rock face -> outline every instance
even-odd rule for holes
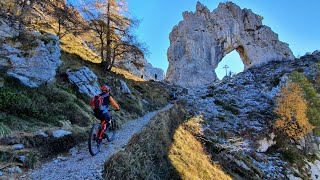
[[[18,25],[17,23],[13,23],[8,20],[4,19],[5,18],[0,18],[0,39],[11,38],[18,36],[19,34],[17,30],[18,29]]]
[[[124,69],[132,73],[134,76],[141,77],[146,80],[155,79],[155,74],[157,74],[157,80],[161,81],[165,79],[164,71],[162,69],[153,67],[151,63],[150,63],[142,56],[138,56],[130,55],[131,54],[127,55],[127,59],[124,61],[118,61],[116,62],[116,66],[122,69]]]
[[[132,75],[139,77],[141,77],[141,75],[143,75],[145,63],[146,61],[144,57],[142,56],[135,56],[131,54],[127,54],[126,56],[126,60],[119,60],[115,62],[115,66],[121,69],[124,69],[132,73]]]
[[[258,149],[257,148],[257,152],[266,152],[269,148],[270,147],[275,144],[277,143],[274,141],[273,140],[275,136],[273,132],[269,137],[270,137],[270,139],[268,138],[263,138],[263,139],[258,141],[259,145],[260,145]]]
[[[208,86],[203,86],[187,88],[189,94],[182,96],[177,96],[187,102],[187,106],[192,111],[202,113],[203,119],[207,122],[203,126],[203,136],[207,142],[214,142],[207,148],[209,154],[217,159],[222,167],[226,167],[237,174],[242,178],[247,179],[281,179],[294,178],[292,174],[298,174],[307,176],[312,173],[312,177],[319,174],[320,165],[318,161],[314,165],[310,164],[305,168],[296,168],[284,157],[285,155],[282,150],[290,146],[298,152],[302,154],[315,154],[319,153],[319,137],[307,135],[301,140],[299,145],[296,141],[290,144],[284,145],[285,138],[279,137],[277,133],[273,135],[274,130],[273,126],[274,122],[277,117],[274,111],[276,103],[276,97],[282,85],[286,83],[289,79],[288,75],[293,71],[298,71],[305,75],[310,81],[319,76],[319,68],[320,58],[316,51],[313,55],[307,55],[296,61],[280,61],[267,63],[263,66],[257,67],[253,67],[231,78],[227,76],[219,82]],[[292,157],[297,156],[290,150]]]
[[[124,94],[131,94],[131,91],[127,85],[123,80],[120,80],[121,88],[121,92]]]
[[[0,57],[1,61],[0,65],[8,67],[7,75],[14,77],[18,79],[25,85],[31,87],[37,87],[45,83],[50,83],[54,78],[56,74],[56,69],[61,65],[60,56],[60,52],[59,41],[57,37],[51,34],[46,34],[42,35],[40,34],[36,34],[34,44],[35,42],[35,47],[27,47],[31,49],[25,50],[20,50],[21,48],[25,48],[23,44],[17,42],[12,46],[5,44],[0,48],[0,53],[3,57]]]
[[[306,167],[310,169],[311,175],[311,179],[318,179],[320,175],[320,161],[318,160],[317,159],[314,163],[308,162],[308,166],[310,167]]]
[[[151,63],[147,63],[144,70],[144,79],[148,80],[152,79],[161,81],[165,79],[164,71],[162,69],[153,67]]]
[[[78,70],[71,70],[69,69],[66,73],[68,76],[69,81],[73,84],[74,84],[78,87],[80,92],[85,94],[89,96],[90,97],[92,97],[100,93],[101,93],[100,87],[98,83],[98,79],[94,72],[93,72],[87,67],[83,66]]]
[[[50,83],[54,78],[56,74],[56,70],[62,63],[60,60],[60,50],[59,39],[54,35],[47,33],[43,34],[36,32],[24,32],[23,37],[15,37],[18,35],[17,31],[14,26],[9,26],[10,22],[8,22],[4,19],[0,19],[0,28],[5,28],[0,30],[0,41],[3,41],[0,45],[0,66],[7,68],[7,75],[14,77],[18,79],[25,85],[31,87],[37,87],[45,83]]]
[[[215,69],[224,56],[234,50],[238,52],[243,62],[246,69],[263,64],[270,61],[292,60],[294,57],[292,52],[286,43],[280,42],[277,34],[273,32],[270,28],[262,24],[262,17],[253,13],[250,9],[242,9],[236,5],[230,2],[219,4],[218,8],[211,12],[205,6],[198,2],[195,12],[183,12],[183,20],[176,26],[175,26],[170,34],[170,46],[167,53],[169,64],[166,78],[169,82],[186,87],[191,87],[208,84],[214,82],[217,78],[215,73]]]

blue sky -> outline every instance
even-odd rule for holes
[[[268,26],[279,35],[280,40],[288,43],[295,56],[299,56],[303,55],[307,52],[312,52],[317,49],[320,49],[320,15],[319,10],[320,4],[320,0],[290,0],[232,0],[242,8],[250,9],[255,13],[264,16],[263,24]],[[170,44],[169,39],[169,34],[174,26],[178,24],[182,19],[182,12],[187,11],[195,11],[197,0],[127,0],[129,9],[131,15],[141,20],[141,23],[136,33],[140,40],[146,43],[151,54],[146,58],[156,67],[162,68],[166,72],[168,65],[166,52]],[[225,57],[218,67],[216,71],[220,78],[224,76],[226,70],[222,68],[226,63],[232,72],[238,72],[243,70],[243,65],[237,53],[232,52]],[[227,1],[207,0],[198,0],[203,4],[207,6],[211,11],[217,7],[220,2],[225,2]]]

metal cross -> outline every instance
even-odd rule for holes
[[[225,68],[226,70],[226,77],[227,75],[227,69],[230,68],[226,65],[222,68]]]

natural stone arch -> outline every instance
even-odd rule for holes
[[[231,2],[219,4],[218,8],[211,12],[207,8],[198,2],[197,7],[195,12],[183,12],[183,20],[176,26],[175,26],[170,34],[170,46],[167,53],[169,64],[166,80],[172,83],[187,87],[199,86],[209,84],[218,79],[214,70],[225,55],[234,50],[238,52],[245,66],[245,70],[253,66],[257,66],[265,63],[271,61],[292,60],[294,57],[287,44],[279,41],[277,34],[272,31],[269,27],[262,25],[262,17],[253,13],[251,10],[241,8]]]
[[[231,71],[232,74],[230,75],[234,75],[240,73],[244,71],[244,63],[240,56],[240,54],[236,51],[238,50],[233,50],[224,56],[220,62],[219,62],[217,67],[215,68],[215,72],[217,76],[217,79],[222,80],[225,76],[229,76]],[[225,66],[229,67],[226,70]]]
[[[246,53],[243,46],[241,45],[236,46],[238,47],[232,47],[226,48],[223,50],[222,51],[223,53],[218,54],[215,59],[213,58],[214,65],[214,69],[216,69],[218,65],[226,55],[233,51],[236,51],[239,55],[244,65],[245,69],[251,67],[252,62]]]

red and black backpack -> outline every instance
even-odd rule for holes
[[[101,95],[97,95],[95,96],[91,99],[90,104],[94,109],[100,109],[103,104],[103,97]]]
[[[104,103],[104,98],[106,97],[110,97],[108,94],[107,96],[103,95],[100,94],[95,96],[91,99],[90,104],[95,110],[100,109],[101,111],[101,105],[102,107],[103,103],[108,106],[109,105],[108,101],[107,103]]]

